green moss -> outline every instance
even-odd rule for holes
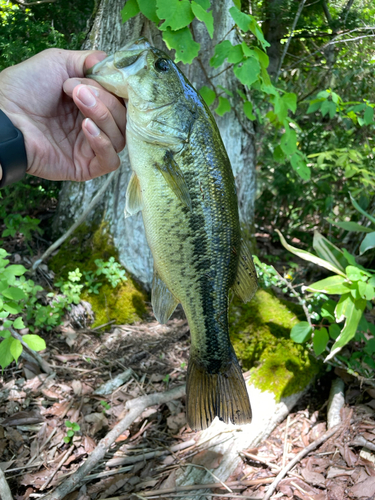
[[[57,278],[67,279],[69,272],[79,268],[81,272],[86,271],[94,271],[98,268],[95,263],[96,258],[106,261],[112,256],[119,262],[118,254],[107,224],[104,222],[100,225],[92,225],[82,224],[62,246],[57,254],[49,260],[49,266],[55,273]],[[88,301],[92,306],[95,316],[94,327],[104,324],[114,319],[119,324],[131,323],[141,320],[146,314],[145,302],[148,298],[135,281],[127,274],[127,281],[121,283],[114,289],[102,275],[97,278],[104,284],[99,288],[99,294],[90,294],[84,290],[81,299]]]
[[[251,371],[250,383],[262,390],[274,393],[277,401],[282,397],[286,397],[302,390],[320,370],[320,364],[310,356],[305,346],[294,343],[290,338],[290,330],[303,316],[302,309],[292,303],[280,300],[265,290],[259,290],[253,299],[249,304],[244,304],[235,298],[230,310],[231,340],[237,355],[242,362],[244,368]]]

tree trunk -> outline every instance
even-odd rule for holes
[[[215,32],[213,41],[209,38],[206,28],[202,23],[194,23],[193,30],[195,40],[201,44],[199,58],[194,61],[192,65],[180,66],[196,90],[205,85],[220,85],[234,91],[232,100],[232,111],[221,117],[215,116],[230,159],[236,180],[241,222],[249,234],[252,228],[255,193],[255,144],[252,124],[243,114],[240,99],[235,90],[239,85],[231,69],[215,77],[222,69],[214,69],[209,66],[209,61],[213,54],[214,45],[223,40],[234,25],[228,11],[233,4],[231,0],[225,0],[221,2],[213,2]],[[120,172],[110,186],[106,195],[102,202],[89,217],[98,222],[107,221],[121,262],[127,270],[147,288],[150,288],[152,280],[152,257],[146,241],[141,214],[124,219],[125,193],[131,173],[131,169],[126,148],[120,155],[121,161]],[[83,49],[99,49],[111,54],[132,40],[145,35],[152,44],[168,53],[161,35],[155,26],[140,14],[122,25],[120,12],[124,5],[124,0],[101,0],[93,25]],[[66,230],[86,207],[105,180],[101,178],[82,183],[66,182],[61,192],[55,226],[58,232]],[[227,37],[233,41],[236,35],[233,29]]]

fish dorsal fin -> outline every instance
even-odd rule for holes
[[[254,295],[258,287],[257,280],[257,276],[250,250],[242,237],[241,243],[237,273],[235,281],[232,287],[235,294],[245,302],[249,302]]]
[[[165,155],[164,160],[162,164],[156,164],[156,168],[161,172],[165,180],[174,193],[181,202],[191,210],[192,209],[191,200],[188,188],[182,172],[180,168],[176,162],[173,157],[173,152],[167,151]]]
[[[154,314],[156,318],[160,323],[165,324],[168,320],[174,311],[179,302],[173,295],[167,287],[163,280],[159,277],[158,273],[154,267],[154,269],[151,300]]]
[[[133,172],[127,188],[126,196],[125,217],[128,217],[134,215],[143,209],[143,203],[140,185],[139,180],[137,175]]]

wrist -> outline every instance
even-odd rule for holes
[[[0,109],[0,163],[1,169],[0,188],[4,187],[10,184],[17,182],[23,178],[26,172],[27,166],[27,160],[25,144],[22,132],[17,128],[14,125],[8,116]]]

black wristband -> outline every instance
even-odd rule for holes
[[[0,188],[16,182],[22,179],[25,174],[27,167],[27,158],[24,140],[22,132],[13,125],[11,121],[4,112],[0,110],[0,164],[2,171],[2,177],[0,181]]]

